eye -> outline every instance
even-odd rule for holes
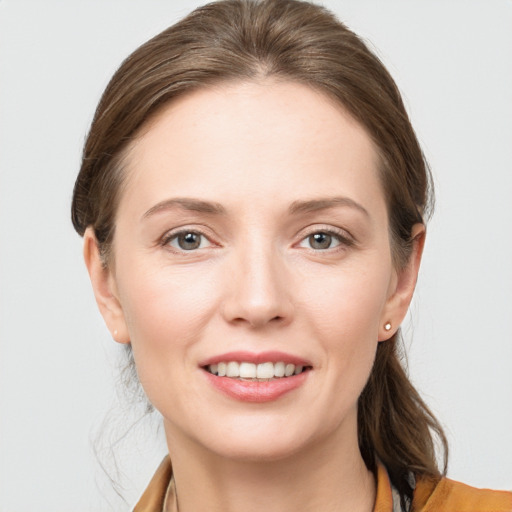
[[[165,245],[169,245],[175,249],[183,251],[193,251],[197,249],[201,249],[210,245],[210,243],[206,237],[202,234],[198,232],[192,231],[184,231],[182,232],[176,233],[169,236],[165,241]]]
[[[332,249],[339,246],[343,243],[346,245],[350,245],[349,241],[345,239],[342,235],[325,230],[312,233],[302,240],[298,246],[311,249],[318,251]]]

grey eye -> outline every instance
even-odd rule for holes
[[[201,235],[194,233],[188,233],[178,236],[178,243],[180,247],[185,250],[189,250],[196,249],[201,246]]]
[[[311,248],[321,250],[330,248],[333,240],[333,238],[330,234],[320,232],[309,236],[308,239]]]
[[[184,232],[178,234],[174,236],[170,242],[171,246],[185,251],[189,251],[201,248],[205,245],[205,238],[202,234],[194,232]]]
[[[335,235],[325,232],[319,231],[308,236],[301,242],[300,246],[317,250],[325,250],[330,249],[337,246],[341,244],[339,237]]]

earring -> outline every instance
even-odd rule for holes
[[[118,331],[116,330],[114,330],[113,335],[113,337],[116,337],[118,333]]]
[[[389,332],[391,330],[392,326],[390,322],[388,322],[384,325],[384,329]]]

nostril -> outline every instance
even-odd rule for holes
[[[233,289],[227,292],[221,307],[221,314],[229,323],[239,325],[246,325],[256,328],[271,324],[277,327],[289,323],[293,316],[293,307],[289,297],[279,297],[275,296],[278,290],[262,290],[254,287],[250,288],[242,286]]]

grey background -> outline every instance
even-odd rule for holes
[[[194,1],[5,1],[0,2],[0,512],[101,511],[127,509],[112,491],[91,450],[90,438],[115,400],[115,370],[119,347],[111,341],[96,308],[81,256],[81,241],[72,229],[69,218],[70,198],[84,138],[99,96],[115,68],[131,50],[200,4]],[[437,211],[430,225],[426,251],[415,301],[405,330],[412,378],[444,425],[451,444],[450,477],[478,486],[512,489],[512,235],[512,2],[507,0],[329,1],[323,2],[359,33],[370,39],[399,84],[434,173],[437,187]],[[165,450],[160,435],[146,425],[118,450],[128,502],[135,502]]]

